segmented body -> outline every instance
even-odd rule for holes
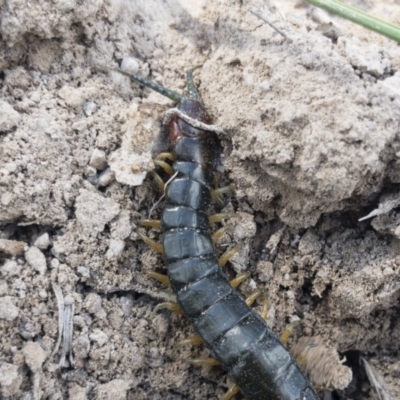
[[[219,266],[214,250],[209,228],[208,210],[211,198],[211,187],[219,154],[218,138],[214,132],[196,128],[176,116],[171,119],[168,127],[175,157],[173,169],[177,173],[168,185],[166,195],[166,204],[162,214],[162,222],[164,257],[171,285],[176,294],[178,303],[198,334],[215,357],[226,370],[231,378],[241,389],[247,400],[317,400],[318,397],[297,364],[275,334],[270,330],[263,319],[245,303],[243,299],[232,287]],[[210,122],[202,103],[198,99],[182,97],[178,108],[189,117],[207,124]]]

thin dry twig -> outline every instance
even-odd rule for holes
[[[218,134],[223,134],[225,133],[222,128],[219,127],[215,125],[209,125],[197,120],[193,119],[187,115],[177,108],[171,108],[165,112],[163,123],[165,126],[169,123],[173,116],[177,115],[179,118],[196,128],[217,133]]]

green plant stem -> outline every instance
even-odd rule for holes
[[[400,43],[400,27],[372,16],[356,8],[347,5],[336,0],[305,0],[309,3],[317,7],[322,8],[331,13],[336,14],[344,18],[352,21],[369,29],[379,33]]]

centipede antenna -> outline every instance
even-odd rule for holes
[[[181,103],[184,99],[186,97],[176,92],[164,87],[163,86],[148,80],[138,75],[129,73],[120,69],[115,69],[115,70],[124,75],[129,77],[130,79],[138,82],[147,87],[148,87],[164,96],[178,103]]]
[[[187,90],[187,97],[190,99],[201,100],[200,97],[193,80],[193,71],[201,67],[203,65],[199,65],[194,67],[186,72]]]

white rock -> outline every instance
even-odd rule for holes
[[[38,237],[34,243],[34,245],[40,249],[44,250],[48,248],[49,247],[51,243],[50,240],[49,235],[47,232]]]
[[[98,312],[101,308],[102,301],[100,296],[95,293],[89,293],[86,298],[85,301],[85,307],[88,311],[90,313],[94,314]]]
[[[89,163],[90,165],[98,170],[104,170],[108,166],[106,158],[105,152],[96,148],[96,149],[93,150]]]
[[[0,319],[4,319],[8,321],[11,321],[18,317],[19,311],[19,309],[14,305],[13,301],[13,297],[7,296],[3,296],[5,297],[0,297]]]
[[[6,281],[4,280],[0,280],[0,296],[3,296],[7,294],[8,292],[8,286]]]
[[[13,198],[13,194],[10,192],[4,192],[1,196],[0,200],[2,204],[2,205],[6,206],[10,204]]]
[[[6,101],[0,100],[0,131],[5,132],[7,132],[11,130],[17,126],[19,121],[21,117],[19,113],[9,104]]]
[[[18,375],[18,367],[12,364],[6,363],[5,363],[0,366],[0,384],[6,386],[8,386],[12,384],[12,383]]]
[[[97,107],[96,103],[89,101],[84,104],[83,109],[86,115],[89,116],[93,114],[97,109]]]
[[[343,37],[338,38],[337,49],[345,55],[352,65],[357,67],[361,71],[366,71],[375,75],[381,75],[385,72],[390,71],[391,65],[390,59],[388,55],[381,47],[375,44],[362,44],[360,40],[354,37]]]
[[[93,192],[85,189],[81,189],[80,194],[76,199],[76,217],[82,225],[87,234],[96,234],[103,231],[106,224],[119,214],[120,209],[119,205],[111,199],[105,197],[98,192]]]
[[[131,57],[124,57],[121,64],[121,69],[126,72],[134,74],[138,73],[139,69],[139,64],[137,60],[135,58]]]
[[[89,335],[90,340],[95,342],[99,344],[101,346],[105,344],[109,339],[108,335],[99,329],[94,329],[92,333],[90,334]]]
[[[125,246],[125,242],[123,240],[115,239],[111,239],[109,248],[106,254],[107,259],[111,259],[120,255],[123,251]]]
[[[25,358],[26,363],[32,372],[38,372],[42,370],[42,365],[46,358],[46,353],[38,343],[34,342],[29,342],[23,347],[22,352]]]
[[[79,266],[77,269],[78,273],[84,278],[90,278],[90,272],[89,268],[83,266]]]
[[[85,95],[86,95],[83,89],[81,88],[76,88],[65,85],[60,90],[58,94],[61,99],[69,106],[76,108],[83,106],[85,99]]]
[[[60,264],[60,262],[57,258],[53,258],[50,263],[51,268],[58,268]]]
[[[95,399],[98,400],[108,399],[119,400],[125,400],[127,397],[127,393],[131,385],[130,381],[119,379],[114,380],[104,384],[99,385],[96,390],[96,394]]]
[[[22,381],[22,373],[21,376],[18,372],[18,366],[12,364],[6,363],[2,363],[0,366],[0,381],[1,393],[0,397],[4,396],[4,398],[8,398],[12,396],[17,396],[19,392]],[[16,398],[18,397],[11,397]]]
[[[129,152],[121,148],[112,153],[112,154],[109,158],[110,169],[115,173],[116,180],[120,183],[126,184],[132,186],[137,186],[141,185],[146,176],[147,172],[154,169],[154,164],[150,153],[134,154],[136,153]]]
[[[76,384],[69,388],[68,395],[69,400],[87,400],[87,398],[86,394],[87,388],[86,387],[82,387]]]
[[[4,264],[0,269],[1,273],[5,275],[11,276],[15,276],[20,274],[21,266],[14,260],[7,260]]]
[[[105,187],[111,184],[115,179],[115,173],[109,168],[108,168],[105,170],[100,174],[99,175],[98,179],[98,183],[100,187]]]
[[[41,251],[36,247],[32,245],[25,253],[25,257],[28,263],[37,271],[42,275],[44,275],[47,269],[46,261],[45,257]]]
[[[97,172],[96,168],[93,167],[89,165],[87,165],[85,171],[85,175],[89,177],[95,177],[97,176]]]

